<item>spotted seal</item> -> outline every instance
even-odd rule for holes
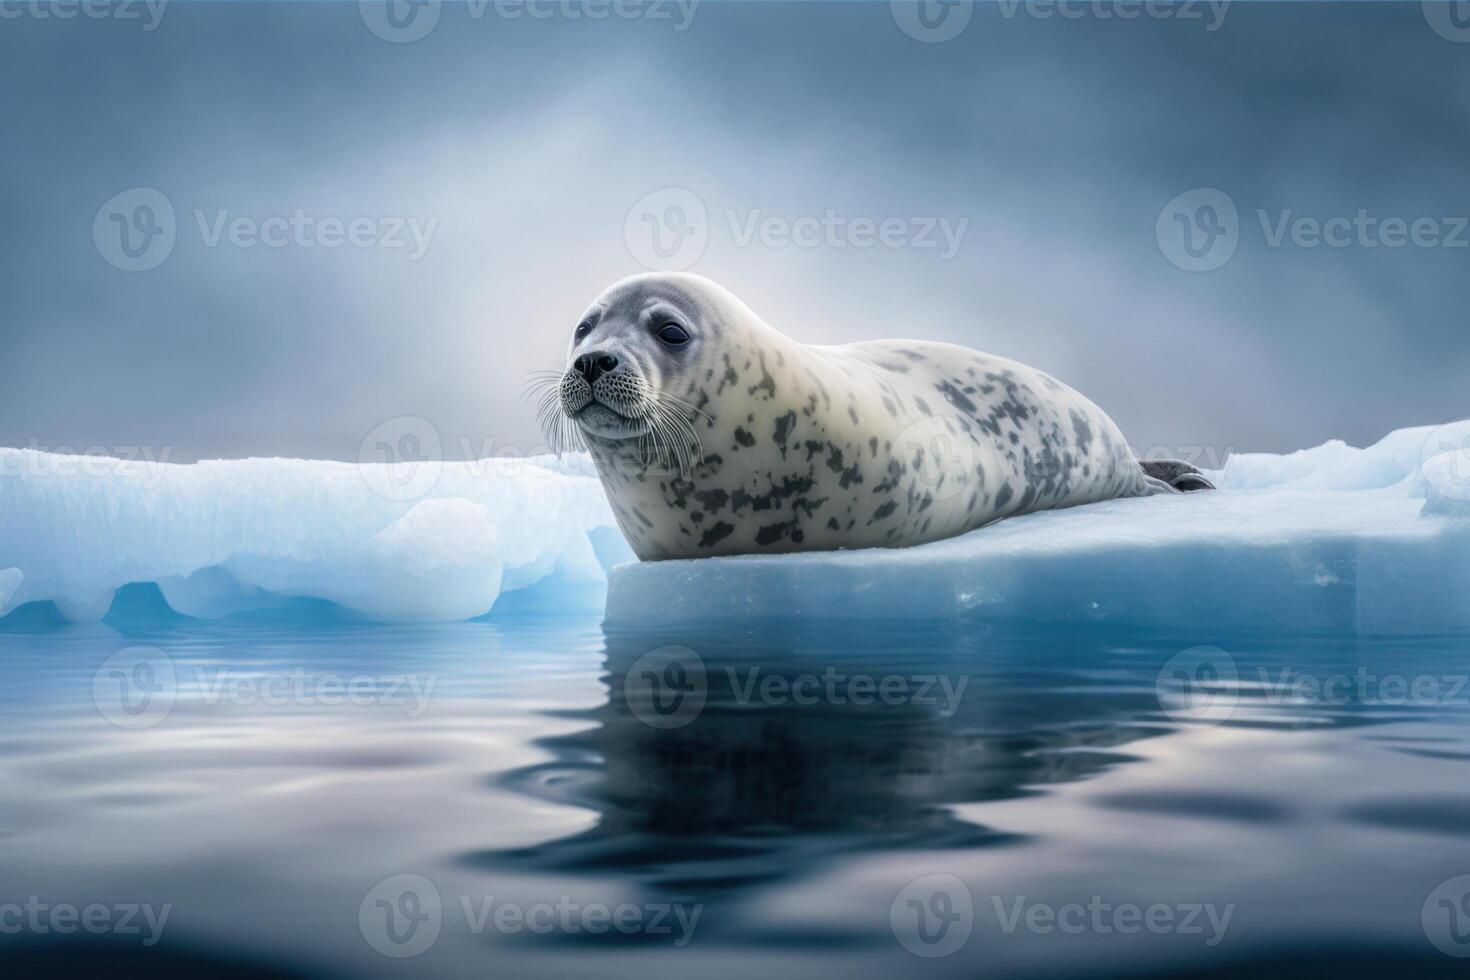
[[[587,308],[573,331],[565,370],[540,376],[542,420],[557,447],[586,444],[620,525],[636,555],[643,560],[849,548],[906,546],[949,537],[1005,517],[1123,497],[1210,488],[1196,468],[1173,461],[1139,463],[1115,423],[1091,401],[1048,375],[1014,361],[945,343],[890,339],[827,347],[803,345],[769,326],[736,297],[708,279],[687,273],[652,273],[630,277],[611,286]]]

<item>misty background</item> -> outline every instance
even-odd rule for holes
[[[1140,451],[1164,449],[1214,463],[1227,450],[1289,451],[1338,437],[1362,445],[1395,428],[1465,417],[1470,366],[1470,234],[1450,219],[1470,214],[1470,43],[1419,3],[1243,4],[1124,19],[1115,5],[1073,7],[1073,17],[1043,16],[1049,6],[977,4],[952,38],[915,38],[957,9],[929,6],[919,21],[885,3],[670,2],[591,17],[592,8],[332,3],[174,3],[127,18],[51,17],[64,7],[7,5],[0,19],[0,231],[0,444],[48,449],[145,448],[175,460],[256,455],[367,459],[364,442],[407,417],[428,420],[448,457],[534,452],[542,443],[521,391],[529,371],[559,367],[581,308],[610,282],[663,260],[645,236],[658,231],[674,262],[723,282],[775,327],[810,344],[905,336],[950,341],[1019,359],[1053,373],[1102,405]],[[1462,247],[1273,244],[1258,215],[1429,219]],[[1170,259],[1168,202],[1197,188],[1218,188],[1239,211],[1212,271],[1187,271]],[[816,244],[786,244],[779,229],[830,214],[894,228],[893,244],[822,234]],[[140,187],[174,211],[169,249],[160,207],[138,212]],[[138,258],[118,251],[124,231],[157,250]],[[337,244],[327,219],[357,227],[360,244]],[[1180,211],[1207,231],[1195,197]]]

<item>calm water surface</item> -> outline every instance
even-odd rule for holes
[[[603,631],[595,612],[426,627],[373,626],[332,619],[211,623],[147,617],[84,628],[13,618],[0,633],[7,680],[0,701],[0,975],[456,977],[853,976],[1460,975],[1470,959],[1470,869],[1470,660],[1465,636],[1380,640],[1349,636],[1154,635],[1098,626],[777,623],[672,634]]]

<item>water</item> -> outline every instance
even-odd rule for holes
[[[95,627],[60,627],[39,617],[12,619],[0,634],[8,682],[0,691],[0,906],[0,976],[73,975],[135,967],[150,975],[385,977],[901,976],[1352,975],[1459,973],[1470,936],[1470,824],[1465,636],[1378,640],[1350,636],[1148,635],[1097,626],[787,623],[736,632],[605,633],[591,611],[429,627],[377,627],[330,617],[210,623],[146,616]],[[96,935],[64,917],[94,907]]]

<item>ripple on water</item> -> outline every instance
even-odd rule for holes
[[[1095,804],[1103,808],[1142,813],[1254,824],[1274,824],[1289,821],[1292,811],[1287,807],[1267,798],[1234,793],[1153,791],[1108,794],[1095,799]]]
[[[1354,804],[1342,810],[1344,818],[1357,823],[1402,831],[1470,838],[1470,795],[1447,794],[1375,799]]]

